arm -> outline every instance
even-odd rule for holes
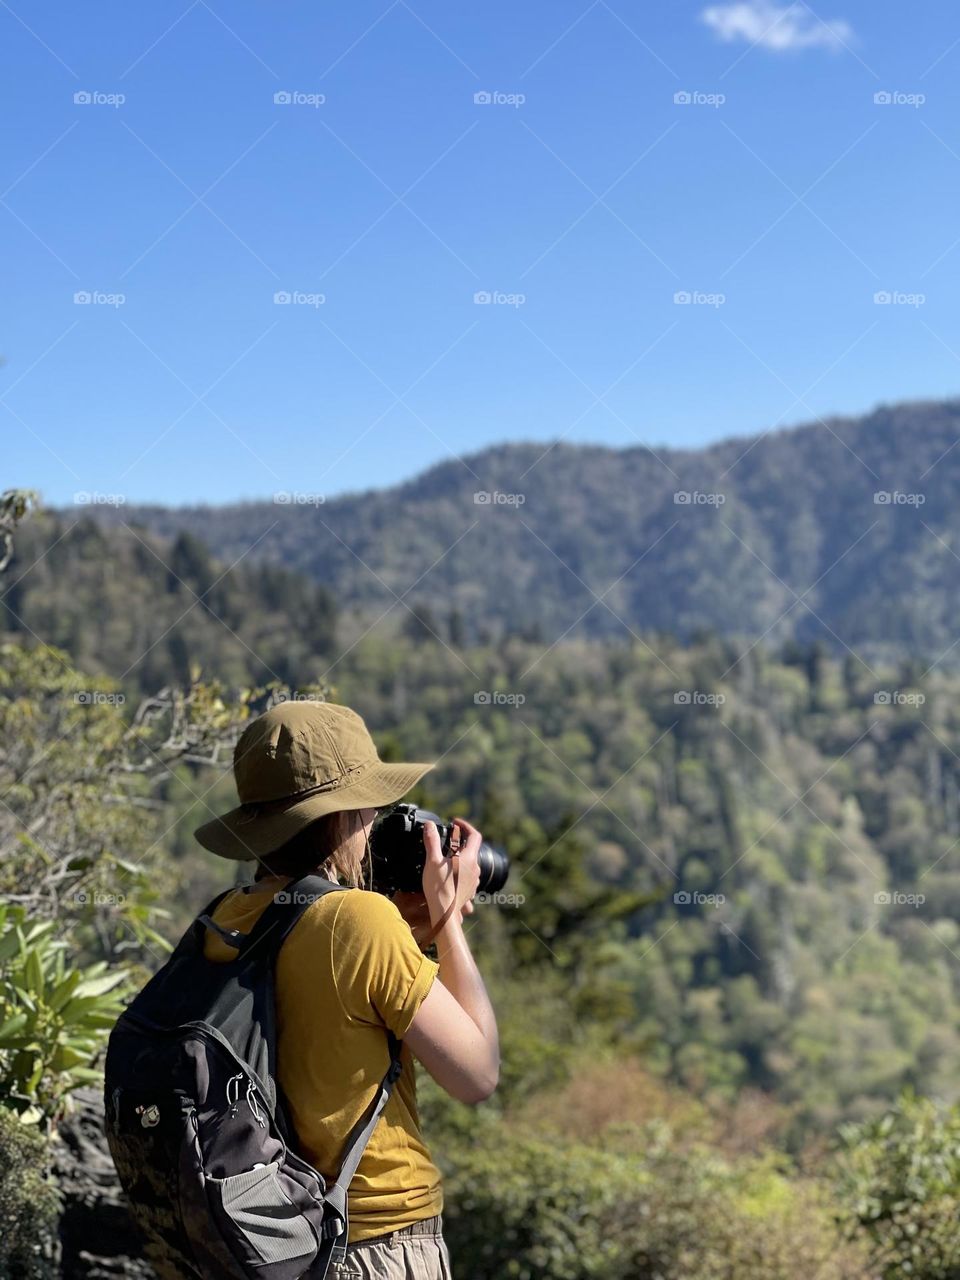
[[[461,911],[475,894],[479,878],[477,855],[482,835],[462,819],[455,820],[464,839],[458,854],[444,858],[434,823],[426,823],[424,837],[427,852],[423,884],[433,926],[440,926],[436,935],[440,972],[408,1029],[404,1040],[431,1075],[453,1098],[468,1103],[477,1103],[491,1096],[499,1080],[499,1041],[495,1015],[463,930]]]

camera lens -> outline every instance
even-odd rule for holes
[[[509,874],[509,859],[506,853],[484,842],[478,852],[479,881],[478,892],[493,893],[500,891],[505,884]]]

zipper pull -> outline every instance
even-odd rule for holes
[[[235,1117],[238,1111],[239,1095],[239,1083],[244,1077],[242,1072],[228,1078],[226,1089],[226,1100],[227,1104],[230,1109],[229,1113],[231,1117]]]
[[[260,1127],[265,1127],[265,1122],[256,1101],[255,1090],[252,1080],[248,1079],[247,1086],[246,1097],[249,1105]]]

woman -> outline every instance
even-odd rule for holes
[[[332,1262],[328,1275],[406,1280],[451,1280],[450,1259],[442,1236],[442,1180],[419,1131],[413,1057],[456,1099],[473,1105],[489,1097],[499,1081],[499,1046],[495,1017],[461,925],[478,887],[481,834],[464,819],[454,819],[459,836],[458,853],[445,858],[434,823],[426,824],[423,892],[390,899],[363,886],[369,879],[369,835],[378,810],[400,800],[433,763],[382,763],[362,718],[347,707],[318,702],[283,702],[248,725],[234,752],[234,773],[241,805],[195,832],[202,845],[227,858],[258,862],[254,882],[227,894],[213,914],[218,925],[247,933],[271,899],[293,879],[315,872],[350,888],[325,895],[309,907],[281,948],[276,965],[277,1071],[303,1155],[328,1179],[336,1175],[346,1134],[368,1107],[389,1064],[387,1028],[403,1041],[403,1069],[367,1146],[348,1192],[349,1238],[344,1258]],[[214,931],[208,929],[204,952],[213,961],[230,960],[235,953]],[[439,962],[429,959],[420,947],[436,939]]]

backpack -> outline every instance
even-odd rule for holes
[[[184,934],[173,953],[119,1017],[109,1037],[105,1067],[105,1135],[122,1187],[146,1240],[145,1256],[162,1280],[322,1280],[333,1256],[342,1261],[348,1237],[347,1188],[400,1071],[400,1041],[387,1029],[391,1063],[369,1108],[347,1136],[337,1178],[330,1183],[298,1153],[296,1139],[276,1078],[275,960],[281,945],[308,907],[321,895],[346,889],[319,876],[306,876],[277,893],[248,934],[222,928],[210,916],[229,889],[215,898]],[[228,962],[211,962],[203,956],[205,927],[214,928],[238,953]]]

